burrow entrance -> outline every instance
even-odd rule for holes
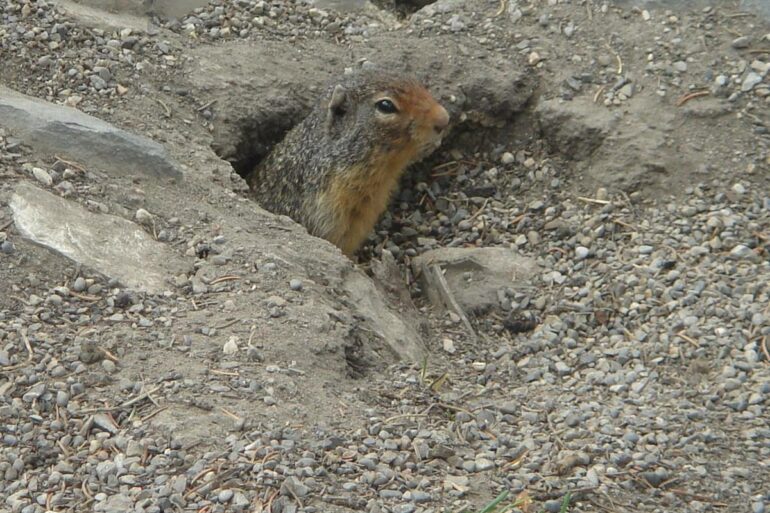
[[[437,0],[373,0],[374,4],[381,9],[393,12],[398,16],[404,18],[412,14],[422,8],[435,2]]]

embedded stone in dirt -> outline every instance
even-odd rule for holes
[[[20,94],[10,89],[0,87],[0,126],[7,129],[24,144],[30,146],[40,155],[57,155],[117,176],[137,174],[178,179],[182,176],[181,170],[162,145],[147,138],[130,133],[76,109],[57,105]]]
[[[136,224],[118,217],[91,213],[74,203],[26,183],[20,183],[11,199],[10,204],[16,226],[23,236],[81,264],[120,281],[124,286],[153,293],[159,293],[169,288],[166,284],[166,277],[175,275],[182,270],[183,262],[165,245],[154,240]]]
[[[401,360],[416,363],[422,361],[426,351],[423,341],[414,326],[409,325],[403,318],[389,307],[384,297],[377,289],[373,281],[361,273],[356,272],[348,274],[344,282],[344,287],[355,307],[356,314],[368,320],[372,333],[381,340],[380,344],[367,344],[372,348],[379,346],[390,351]],[[387,355],[379,354],[379,358],[371,360],[376,361]],[[402,303],[401,308],[406,308]]]
[[[499,306],[498,291],[502,289],[515,289],[527,285],[537,270],[537,265],[533,259],[525,257],[510,249],[501,247],[487,247],[483,248],[442,248],[426,252],[411,261],[415,273],[420,273],[423,280],[424,291],[433,304],[440,309],[446,308],[444,295],[439,289],[440,285],[430,279],[431,273],[425,272],[428,267],[438,264],[443,270],[446,283],[458,304],[465,312],[472,313],[483,312]]]

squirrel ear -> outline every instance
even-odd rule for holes
[[[343,86],[338,84],[334,88],[328,107],[330,115],[335,116],[333,115],[339,116],[345,113],[345,106],[347,91]]]

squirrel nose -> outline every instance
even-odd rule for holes
[[[449,116],[445,108],[439,105],[436,110],[434,122],[434,128],[436,132],[441,133],[445,129],[446,129],[449,123]]]

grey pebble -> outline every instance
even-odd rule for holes
[[[589,249],[583,246],[579,246],[575,248],[575,256],[577,260],[582,260],[588,257],[590,252]]]
[[[477,472],[481,472],[494,469],[495,467],[495,463],[489,459],[483,458],[477,458],[475,461],[475,469]]]
[[[648,255],[652,253],[654,249],[652,246],[648,245],[642,245],[638,247],[638,250],[639,254],[644,255]]]
[[[732,41],[731,46],[736,49],[744,49],[749,47],[752,41],[751,36],[740,36]]]
[[[303,289],[303,285],[302,280],[298,279],[292,279],[289,284],[290,288],[295,291],[300,291]]]
[[[87,284],[85,280],[82,276],[77,278],[76,279],[73,284],[73,290],[76,292],[82,292],[86,289],[87,285]]]
[[[748,73],[743,81],[741,85],[741,92],[748,92],[752,90],[756,86],[762,82],[762,76],[757,73],[752,71],[753,72]]]
[[[61,407],[66,407],[69,402],[69,395],[66,391],[60,390],[57,392],[56,399],[56,404]]]

